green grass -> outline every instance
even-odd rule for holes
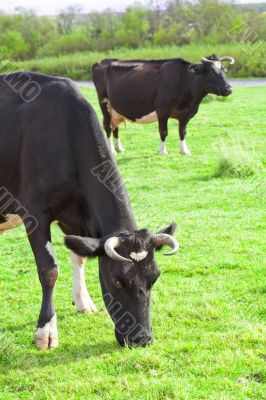
[[[257,155],[254,149],[250,149],[250,145],[249,141],[240,141],[238,137],[235,135],[231,137],[231,142],[227,140],[226,144],[222,139],[217,148],[218,159],[217,170],[215,174],[216,177],[228,176],[233,177],[240,178],[244,178],[256,175],[258,174],[260,170],[263,170],[263,165],[260,159],[258,159]]]
[[[199,63],[202,56],[206,56],[215,53],[221,56],[228,55],[235,57],[235,64],[228,67],[230,76],[235,77],[261,77],[266,76],[265,60],[266,42],[253,44],[236,43],[219,45],[203,44],[180,46],[165,46],[161,47],[157,46],[134,49],[117,49],[104,52],[87,52],[62,55],[40,59],[35,59],[17,63],[15,68],[33,71],[38,71],[49,74],[67,76],[73,79],[80,80],[86,80],[91,79],[91,68],[94,63],[108,57],[125,59],[136,58],[144,58],[148,59],[159,58],[168,58],[181,57],[192,62]]]
[[[156,154],[159,140],[156,124],[141,126],[129,124],[121,129],[121,139],[127,151],[116,158],[126,180],[134,211],[140,226],[155,230],[175,220],[179,226],[176,236],[181,245],[179,255],[168,258],[158,252],[157,258],[162,274],[152,292],[152,318],[155,340],[150,348],[120,349],[116,343],[112,323],[104,307],[101,295],[96,260],[88,261],[87,278],[89,290],[99,311],[96,315],[77,315],[71,303],[71,269],[69,255],[63,244],[63,237],[57,228],[53,227],[53,239],[60,266],[60,273],[55,292],[55,300],[60,338],[60,347],[54,351],[42,352],[35,349],[33,342],[41,298],[41,290],[32,253],[22,228],[5,233],[0,238],[0,293],[1,298],[0,321],[0,399],[59,399],[170,400],[231,400],[266,399],[265,344],[266,292],[264,255],[265,251],[265,176],[260,169],[253,176],[242,179],[227,177],[215,178],[220,142],[230,146],[233,137],[245,140],[245,151],[255,152],[257,157],[265,166],[265,114],[266,88],[236,88],[233,95],[224,102],[214,101],[202,104],[199,113],[190,123],[187,143],[192,153],[192,157],[182,157],[178,151],[178,137],[176,123],[172,120],[167,141],[169,157],[161,157]],[[95,90],[82,89],[88,99],[99,111]]]

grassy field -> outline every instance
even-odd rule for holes
[[[41,302],[41,290],[32,253],[22,228],[3,234],[0,238],[0,344],[0,399],[62,399],[167,400],[172,399],[185,400],[266,400],[265,342],[266,334],[266,292],[264,255],[265,251],[265,210],[266,188],[262,165],[266,160],[265,117],[266,88],[236,88],[233,95],[225,101],[211,101],[203,103],[198,114],[189,125],[188,145],[192,153],[192,157],[183,157],[179,154],[177,129],[175,121],[170,122],[170,133],[167,141],[169,157],[161,157],[156,154],[159,140],[156,124],[141,126],[129,124],[121,129],[121,139],[127,151],[117,156],[119,167],[126,180],[134,211],[140,226],[155,230],[175,220],[179,226],[176,236],[180,243],[180,253],[170,259],[158,253],[157,257],[162,273],[153,290],[152,299],[152,317],[155,340],[150,348],[120,349],[116,343],[112,323],[103,305],[98,278],[97,260],[89,261],[87,267],[87,280],[91,295],[99,310],[95,315],[77,315],[71,303],[71,270],[69,254],[63,244],[63,237],[57,228],[53,227],[53,239],[60,268],[60,273],[55,292],[55,300],[60,338],[60,348],[49,352],[39,352],[33,344],[35,328]],[[250,172],[242,175],[251,175],[241,179],[223,175],[224,160],[232,160],[234,153],[241,159],[237,168],[244,171],[248,164]],[[88,100],[99,110],[94,89],[82,89]]]
[[[49,74],[65,76],[78,80],[86,80],[91,79],[91,68],[93,64],[105,58],[118,58],[125,59],[144,58],[144,59],[181,57],[192,62],[199,63],[202,56],[207,56],[215,53],[220,56],[229,55],[235,57],[235,65],[230,65],[229,72],[231,77],[266,77],[265,55],[266,47],[266,42],[254,43],[256,44],[244,43],[235,43],[219,45],[208,44],[186,45],[181,47],[175,46],[157,46],[134,49],[117,49],[104,52],[87,52],[48,57],[41,59],[35,59],[17,63],[15,68],[33,71],[39,71]]]

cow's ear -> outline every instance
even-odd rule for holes
[[[83,257],[96,256],[103,255],[104,253],[104,249],[103,242],[99,239],[69,235],[65,237],[65,244],[67,248],[68,248],[78,255]]]
[[[173,235],[173,234],[176,230],[177,225],[176,224],[174,221],[173,223],[157,232],[158,234],[162,233],[164,234]],[[160,250],[162,247],[161,245],[157,245],[156,248],[156,250]]]
[[[173,234],[176,230],[177,226],[175,222],[173,222],[173,223],[166,227],[162,229],[158,232],[157,232],[158,234],[163,233],[170,234],[168,235],[173,235]]]

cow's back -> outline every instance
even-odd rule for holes
[[[79,184],[77,180],[78,173],[81,163],[85,163],[90,171],[90,160],[96,150],[95,143],[100,140],[94,133],[94,111],[82,96],[71,81],[67,79],[46,76],[39,74],[30,74],[32,79],[40,85],[40,94],[31,102],[26,102],[17,94],[1,79],[0,88],[0,187],[4,186],[17,198],[24,202],[26,197],[34,192],[45,203],[52,207],[58,207],[78,192]],[[85,143],[87,152],[83,151]],[[101,148],[106,151],[102,142]]]

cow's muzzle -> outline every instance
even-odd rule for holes
[[[153,339],[152,335],[145,332],[144,332],[137,334],[132,334],[128,336],[124,336],[119,333],[115,330],[115,335],[118,342],[120,346],[124,347],[126,346],[131,347],[135,347],[139,346],[143,347],[147,346],[151,344]]]
[[[227,86],[221,89],[221,95],[225,97],[230,95],[231,93],[232,95],[232,89],[230,85],[227,85]]]

